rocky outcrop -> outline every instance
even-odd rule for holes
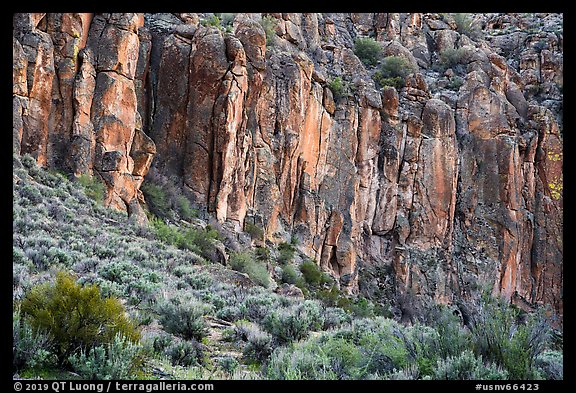
[[[527,309],[546,303],[562,316],[562,36],[560,15],[477,14],[473,17],[484,33],[481,38],[460,33],[454,20],[435,14],[237,14],[228,29],[203,23],[209,14],[21,14],[14,16],[13,63],[13,146],[16,152],[32,154],[42,165],[64,167],[76,174],[95,173],[108,185],[107,205],[141,216],[139,187],[150,167],[174,180],[195,207],[239,233],[248,221],[262,228],[266,241],[277,243],[297,238],[300,250],[339,280],[340,287],[390,305],[400,318],[412,319],[425,301],[453,302],[456,298],[475,296],[485,287]],[[401,56],[414,69],[402,88],[380,87],[372,78],[376,68],[366,67],[354,53],[354,39],[372,35],[381,45],[385,56]],[[440,63],[447,50],[459,54],[459,64],[447,69]],[[330,88],[337,77],[343,82],[340,91]]]
[[[155,153],[154,143],[143,131],[137,108],[136,91],[137,85],[137,69],[140,45],[138,29],[143,26],[143,14],[15,14],[14,19],[14,141],[14,149],[21,154],[31,154],[40,165],[68,170],[77,175],[85,174],[97,176],[103,180],[107,187],[106,205],[132,213],[141,220],[146,220],[138,201],[140,185]]]

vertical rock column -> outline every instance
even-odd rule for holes
[[[77,76],[83,62],[80,53],[86,45],[90,25],[93,15],[88,13],[81,14],[77,13],[48,13],[46,17],[46,31],[50,35],[54,48],[54,58],[55,72],[52,89],[52,107],[50,115],[50,126],[47,150],[49,167],[69,170],[67,157],[70,145],[74,135],[73,128],[74,119],[79,120],[76,112],[79,108],[78,95],[83,88],[87,88],[85,93],[91,94],[90,85],[76,87]],[[80,73],[84,76],[92,71],[85,69]],[[79,83],[81,86],[84,80],[80,77]],[[85,107],[89,112],[90,106]]]
[[[28,93],[27,78],[26,78],[28,62],[21,44],[14,36],[13,39],[13,152],[20,155],[23,132],[23,117],[26,113],[26,109],[28,104]]]
[[[563,271],[562,266],[563,250],[563,140],[552,112],[541,107],[530,106],[529,111],[529,116],[535,123],[538,134],[538,143],[535,159],[535,176],[534,235],[531,253],[531,276],[530,285],[523,285],[527,288],[531,288],[531,293],[526,297],[536,304],[551,304],[559,316],[563,316]]]
[[[39,28],[40,22],[45,29],[45,13],[14,14],[14,34],[17,40],[14,44],[15,60],[16,66],[14,72],[16,77],[14,107],[16,118],[15,126],[17,135],[16,139],[20,139],[20,128],[21,130],[20,154],[29,154],[36,159],[39,165],[46,166],[48,161],[48,139],[51,126],[50,119],[52,112],[52,85],[55,73],[54,62],[54,46],[49,34]],[[20,115],[22,119],[21,128],[19,122]],[[25,73],[26,84],[22,77]],[[22,99],[27,93],[28,99]]]
[[[91,120],[94,126],[95,141],[94,170],[102,177],[108,188],[105,204],[109,206],[142,216],[137,200],[138,189],[150,162],[139,162],[139,167],[135,169],[134,158],[130,155],[137,131],[141,129],[141,120],[138,114],[134,79],[136,74],[139,50],[138,28],[143,25],[143,14],[103,14],[95,17],[91,27],[88,47],[95,53],[95,62],[96,78],[91,111]],[[153,143],[144,135],[138,132],[136,152],[144,149],[144,153],[151,155],[154,153]]]

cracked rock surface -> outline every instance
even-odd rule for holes
[[[262,227],[265,240],[277,243],[297,237],[299,250],[312,258],[350,293],[360,292],[377,302],[390,302],[404,319],[429,300],[449,303],[460,297],[476,296],[485,286],[526,310],[546,303],[562,317],[563,209],[563,130],[562,115],[563,47],[562,16],[558,14],[471,14],[482,35],[469,38],[449,17],[429,13],[327,14],[275,13],[272,41],[260,22],[264,14],[237,14],[227,31],[202,23],[210,14],[72,13],[14,14],[13,43],[13,149],[18,154],[31,154],[42,166],[101,177],[107,188],[106,204],[145,221],[140,186],[150,168],[175,180],[196,208],[239,232],[248,221]],[[376,68],[364,65],[354,53],[355,38],[371,36],[382,45],[384,56],[402,56],[413,68],[403,88],[381,87],[372,79]],[[446,70],[439,66],[447,50],[459,52],[459,64]],[[329,84],[339,76],[347,88],[346,94],[335,96]]]

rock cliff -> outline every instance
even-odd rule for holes
[[[486,286],[526,310],[547,303],[562,317],[563,210],[562,175],[562,122],[563,38],[561,14],[473,14],[472,22],[481,29],[470,34],[449,14],[235,14],[227,26],[209,14],[15,14],[13,28],[13,150],[20,154],[30,154],[43,166],[100,177],[107,187],[106,204],[144,221],[140,186],[150,169],[172,178],[195,207],[237,233],[249,222],[263,228],[266,240],[277,243],[297,237],[300,251],[317,261],[323,269],[338,278],[343,289],[396,305],[399,317],[410,319],[424,301],[453,302],[458,298],[474,296]],[[365,66],[355,53],[354,44],[358,37],[371,37],[380,43],[384,56],[402,57],[411,70],[402,87],[381,87],[375,80],[375,67]],[[342,92],[333,88],[335,79],[342,83]],[[459,57],[451,63],[445,59],[450,53]]]

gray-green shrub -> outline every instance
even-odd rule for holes
[[[193,340],[184,340],[174,341],[167,346],[163,351],[170,360],[172,365],[179,365],[184,367],[188,367],[194,365],[198,365],[201,363],[203,356],[203,352],[198,342],[192,339]]]
[[[264,362],[270,355],[273,349],[272,336],[268,333],[262,330],[256,325],[249,329],[245,332],[247,344],[244,348],[243,354],[248,360],[260,362]]]
[[[479,39],[482,35],[479,25],[473,21],[470,14],[464,13],[453,13],[452,16],[457,27],[457,31],[462,34],[466,35],[475,41]]]
[[[352,317],[341,308],[335,307],[327,307],[322,310],[323,321],[324,320],[323,326],[323,330],[325,330],[333,328],[338,327],[346,323],[351,323]]]
[[[49,335],[39,330],[34,330],[30,324],[25,319],[21,317],[21,313],[19,307],[13,311],[13,367],[15,371],[27,368],[43,367],[55,363],[55,359],[52,350],[52,342]]]
[[[446,48],[440,52],[440,58],[439,56],[440,63],[442,70],[446,70],[450,68],[457,72],[464,73],[464,65],[466,61],[466,50],[463,48]]]
[[[117,335],[112,342],[106,345],[98,345],[89,350],[89,352],[82,351],[69,357],[69,361],[74,371],[84,379],[105,380],[112,380],[129,379],[133,378],[142,364],[142,347],[138,344],[133,343],[121,335]]]
[[[467,350],[455,357],[449,357],[445,359],[439,360],[434,371],[434,378],[444,380],[504,380],[508,378],[508,372],[491,363],[484,364],[482,356],[476,357],[472,351]]]
[[[509,373],[511,379],[532,379],[535,375],[535,360],[546,348],[550,339],[550,328],[542,312],[526,316],[526,322],[521,321],[522,312],[518,309],[509,305],[502,300],[485,295],[481,301],[476,303],[476,307],[472,314],[470,330],[471,330],[475,353],[483,356],[486,360],[491,361],[505,368]]]
[[[181,296],[175,296],[171,298],[165,298],[159,301],[157,305],[157,311],[159,315],[159,321],[162,325],[165,331],[187,340],[195,339],[200,340],[207,335],[207,326],[203,316],[211,311],[211,307],[199,301],[193,297],[183,295]]]
[[[563,380],[563,353],[559,351],[551,350],[547,350],[538,355],[535,360],[535,365],[540,371],[544,378],[548,380]]]
[[[276,338],[281,343],[285,343],[302,339],[308,336],[309,332],[313,330],[319,330],[322,326],[324,321],[322,316],[321,307],[317,301],[307,300],[297,305],[283,309],[273,310],[264,318],[263,323],[264,328]]]
[[[239,364],[238,360],[235,358],[231,356],[222,356],[224,357],[217,358],[218,365],[229,374],[233,374],[236,369],[238,368]]]
[[[268,293],[262,293],[258,294],[252,294],[245,297],[245,298],[239,306],[241,312],[242,318],[259,323],[273,310],[279,308],[280,304],[279,298],[277,295]]]
[[[426,318],[426,322],[428,326],[433,326],[438,333],[438,337],[435,343],[436,350],[440,358],[445,358],[451,356],[455,356],[463,352],[464,350],[472,348],[472,338],[468,331],[463,327],[459,317],[454,314],[447,306],[441,305],[436,305],[430,309]]]
[[[336,375],[331,368],[329,354],[320,350],[316,340],[310,340],[299,344],[294,347],[279,347],[271,355],[264,372],[268,379],[277,380],[332,380],[336,379]]]

